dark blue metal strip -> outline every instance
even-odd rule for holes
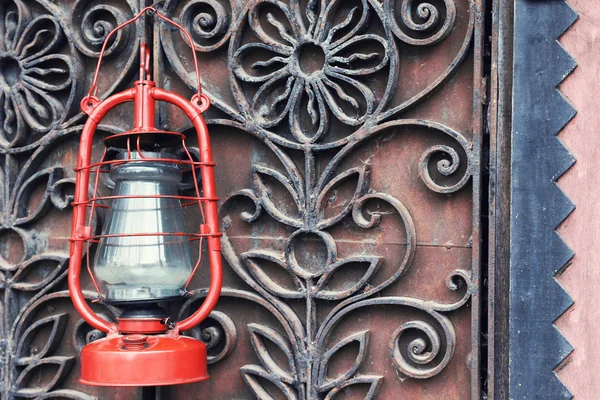
[[[515,0],[513,103],[513,117],[511,175],[511,223],[509,359],[510,398],[515,400],[550,399],[569,399],[573,396],[554,374],[554,369],[573,349],[554,325],[554,321],[572,304],[571,298],[555,280],[555,275],[574,254],[554,230],[573,210],[574,206],[556,184],[556,180],[574,163],[574,158],[556,136],[569,120],[575,115],[575,111],[558,90],[558,86],[577,64],[556,41],[578,16],[563,0]]]

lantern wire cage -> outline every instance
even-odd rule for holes
[[[210,105],[209,97],[202,92],[198,63],[191,36],[186,29],[151,6],[144,8],[133,18],[120,24],[107,35],[100,53],[90,90],[80,103],[81,109],[88,117],[81,133],[77,166],[68,279],[69,292],[75,307],[84,320],[108,336],[85,345],[81,351],[81,383],[96,386],[154,386],[197,382],[208,379],[206,345],[201,341],[179,334],[195,327],[208,316],[217,303],[222,288],[222,265],[217,203],[212,156],[207,126],[202,115]],[[140,76],[132,88],[111,95],[101,100],[98,96],[98,73],[109,39],[120,29],[135,22],[147,13],[178,28],[191,46],[196,76],[197,92],[188,100],[176,93],[157,86],[150,72],[151,58],[147,43],[140,44]],[[187,289],[202,264],[204,242],[210,271],[210,282],[201,305],[193,314],[182,320],[174,321],[159,304],[191,293]],[[100,156],[93,148],[95,130],[108,112],[121,104],[133,102],[134,129],[104,137],[104,149]],[[168,103],[183,111],[195,128],[198,148],[192,148],[184,133],[156,129],[155,102]],[[96,300],[122,311],[116,322],[111,322],[94,312],[81,288],[81,270],[84,262],[98,295]],[[192,250],[198,244],[197,258]]]
[[[189,243],[198,242],[198,256],[193,268],[183,288],[183,295],[192,295],[188,288],[201,264],[203,240],[208,237],[219,237],[223,235],[219,232],[211,232],[205,222],[205,202],[217,202],[219,198],[203,197],[199,183],[200,178],[199,169],[215,166],[214,162],[203,162],[195,160],[186,142],[187,137],[183,133],[176,132],[160,131],[160,136],[169,135],[173,140],[169,143],[170,148],[181,144],[180,158],[162,157],[151,156],[158,153],[143,148],[141,141],[143,134],[130,131],[109,136],[104,139],[107,145],[104,149],[99,161],[82,167],[76,168],[75,171],[94,175],[91,196],[87,200],[79,202],[73,202],[73,205],[85,205],[88,211],[87,216],[89,227],[95,227],[94,221],[98,221],[97,209],[110,210],[112,202],[119,199],[174,199],[180,202],[182,208],[198,206],[200,218],[199,231],[124,233],[91,233],[84,242],[86,249],[85,263],[94,287],[98,294],[98,298],[93,302],[104,302],[99,284],[92,270],[92,260],[90,260],[91,247],[102,239],[121,237],[185,237]],[[182,172],[191,174],[193,195],[101,195],[99,190],[100,182],[107,179],[101,179],[102,174],[109,175],[114,167],[132,163],[146,163],[148,162],[165,163],[177,166]],[[108,159],[109,149],[122,150],[127,156],[122,159]],[[110,148],[110,143],[119,139],[126,149]],[[170,244],[162,239],[161,244]],[[132,157],[134,153],[139,157]]]

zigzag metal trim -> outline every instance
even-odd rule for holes
[[[556,136],[575,114],[575,110],[556,88],[572,71],[577,64],[557,41],[578,17],[575,11],[562,0],[539,1],[533,0],[515,0],[512,152],[511,167],[511,224],[509,358],[510,398],[515,400],[528,399],[571,399],[572,395],[554,373],[554,369],[573,349],[554,325],[554,321],[572,304],[572,300],[555,279],[555,275],[574,255],[555,230],[573,210],[574,206],[556,184],[556,180],[576,161]]]

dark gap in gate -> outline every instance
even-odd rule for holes
[[[488,398],[488,327],[488,288],[489,278],[488,274],[489,260],[489,235],[490,189],[490,123],[491,119],[489,115],[490,109],[490,97],[494,94],[490,93],[492,64],[493,10],[493,0],[485,0],[482,9],[484,17],[483,36],[483,77],[487,83],[484,88],[486,100],[482,110],[483,123],[481,165],[481,191],[480,200],[481,204],[480,211],[481,252],[480,256],[481,264],[481,278],[480,282],[481,292],[480,296],[481,306],[480,327],[481,331],[480,346],[480,377],[481,399],[484,400]]]

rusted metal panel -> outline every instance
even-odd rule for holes
[[[211,318],[190,333],[208,342],[212,377],[207,383],[157,389],[159,398],[269,398],[309,399],[358,398],[478,399],[481,392],[480,335],[480,231],[482,108],[486,100],[483,76],[483,13],[481,1],[447,0],[420,4],[405,0],[304,1],[169,0],[160,5],[168,16],[184,24],[193,34],[202,69],[203,85],[215,104],[207,114],[216,163],[226,265],[223,297]],[[1,254],[3,305],[2,341],[3,397],[131,398],[143,396],[141,390],[88,388],[77,384],[77,349],[100,335],[79,321],[68,300],[65,280],[69,213],[77,139],[84,118],[75,107],[89,82],[102,40],[112,27],[130,17],[142,6],[136,2],[11,0],[1,6],[0,66],[3,175]],[[194,86],[188,46],[178,33],[159,23],[154,30],[153,52],[162,55],[153,72],[160,85],[189,97]],[[142,27],[127,27],[110,45],[99,92],[110,93],[131,83]],[[185,117],[168,106],[158,110],[162,128],[189,132]],[[101,129],[107,134],[129,129],[131,109],[122,108]],[[183,317],[200,301],[207,283],[200,271],[194,297],[170,310]],[[113,318],[111,309],[95,308]]]

